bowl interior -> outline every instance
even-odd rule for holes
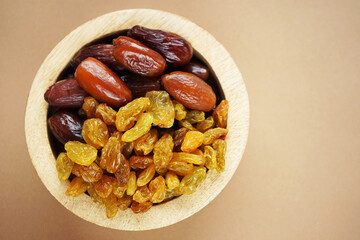
[[[44,184],[52,195],[63,205],[75,214],[91,222],[106,227],[123,230],[147,230],[166,226],[180,221],[192,215],[201,209],[217,196],[226,185],[234,173],[241,159],[246,144],[249,124],[249,109],[247,93],[240,73],[230,55],[219,42],[204,30],[190,21],[176,15],[156,10],[142,9],[118,11],[101,16],[82,25],[69,34],[55,47],[42,64],[33,82],[28,101],[25,120],[25,130],[29,153],[36,171]],[[49,109],[47,104],[42,97],[47,88],[57,80],[62,78],[71,71],[68,64],[74,54],[83,47],[98,41],[105,42],[122,33],[136,24],[151,28],[166,30],[177,33],[187,39],[196,51],[195,56],[210,68],[212,77],[209,81],[216,92],[219,102],[225,95],[230,105],[228,121],[229,133],[226,140],[227,144],[226,162],[225,171],[219,175],[216,171],[208,171],[206,180],[198,187],[196,192],[190,195],[183,195],[164,204],[160,204],[152,208],[148,212],[141,214],[133,214],[131,210],[120,211],[114,219],[106,219],[104,206],[93,202],[87,195],[83,194],[76,198],[68,197],[64,194],[70,182],[60,182],[57,177],[54,153],[56,156],[59,150],[52,148],[54,141],[48,134],[46,121]]]

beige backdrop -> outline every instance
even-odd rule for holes
[[[173,1],[165,0],[123,1],[119,0],[85,1],[28,1],[0,0],[0,129],[1,133],[0,202],[0,239],[163,239],[167,237],[173,239],[360,239],[360,66],[360,2],[339,0],[297,1],[197,1],[193,0]],[[106,229],[86,222],[66,210],[49,194],[37,176],[27,153],[24,134],[24,114],[27,96],[33,78],[41,63],[57,42],[80,24],[105,13],[126,8],[153,8],[172,12],[186,17],[206,29],[222,43],[232,55],[243,75],[249,93],[251,114],[250,134],[245,154],[236,173],[224,191],[207,207],[187,220],[162,229],[145,232],[127,232]]]

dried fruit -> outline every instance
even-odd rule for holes
[[[165,181],[163,177],[162,176],[158,176],[150,182],[149,187],[149,189],[152,194],[151,202],[155,203],[159,203],[163,201],[165,199],[166,189]]]
[[[216,151],[210,146],[206,146],[205,145],[204,150],[205,166],[210,170],[212,170],[216,168],[217,164]]]
[[[184,194],[191,194],[195,191],[198,186],[206,177],[206,168],[204,167],[198,167],[194,169],[194,171],[190,174],[185,176],[182,180],[180,184],[180,191]]]
[[[147,46],[153,49],[161,54],[170,65],[178,66],[183,65],[189,62],[192,57],[193,53],[193,49],[190,43],[180,36],[174,33],[168,32],[167,31],[150,29],[136,25],[128,31],[128,36],[136,39],[143,43]]]
[[[89,184],[87,188],[87,191],[89,195],[92,199],[94,202],[98,203],[102,203],[103,201],[103,200],[96,192],[93,184]]]
[[[182,193],[180,191],[179,187],[177,187],[173,189],[166,189],[166,192],[164,201],[166,201],[170,200],[175,197],[182,195]]]
[[[207,130],[204,134],[204,139],[203,144],[205,145],[209,145],[213,143],[216,139],[223,138],[221,139],[225,138],[228,132],[228,129],[220,128],[215,128]]]
[[[131,91],[133,95],[134,98],[144,97],[147,92],[152,91],[157,91],[161,89],[161,78],[159,77],[149,77],[138,75],[139,74],[130,73],[129,75],[125,75],[123,78],[126,84]]]
[[[135,144],[134,142],[125,142],[124,145],[123,151],[123,155],[127,158],[129,158],[131,155],[133,151]]]
[[[182,120],[178,122],[178,123],[181,128],[186,128],[193,131],[196,131],[196,128],[193,127],[192,124],[191,124],[186,120]]]
[[[198,123],[197,122],[196,129],[202,132],[204,132],[209,129],[215,126],[214,118],[211,116],[202,121]]]
[[[86,119],[83,125],[82,131],[82,135],[86,143],[98,149],[99,149],[105,145],[109,137],[109,135],[108,130],[106,125],[101,119],[97,118]]]
[[[106,208],[106,215],[108,218],[112,218],[115,217],[118,211],[118,202],[116,196],[113,194],[111,194],[103,200],[104,204]]]
[[[198,131],[188,131],[185,136],[183,142],[181,146],[181,151],[189,153],[195,151],[196,149],[202,145],[204,138],[204,134]]]
[[[82,135],[81,134],[83,122],[83,120],[75,114],[69,111],[65,110],[59,110],[53,115],[48,119],[48,124],[51,131],[57,140],[64,144],[69,141],[77,140],[78,141],[83,141]]]
[[[110,137],[106,144],[102,149],[100,165],[104,170],[105,168],[107,172],[111,173],[115,173],[118,169],[120,166],[122,161],[126,161],[124,156],[121,152],[123,148],[124,144],[121,140],[120,141],[121,136],[112,135],[114,136]]]
[[[87,190],[88,183],[87,183],[80,177],[75,177],[70,183],[70,184],[68,188],[65,193],[68,196],[76,197],[83,193]]]
[[[59,154],[56,161],[56,168],[58,172],[58,177],[61,182],[66,181],[69,177],[72,171],[74,164],[66,154],[66,153],[63,152]]]
[[[91,97],[86,97],[82,106],[82,108],[85,113],[88,119],[89,118],[95,118],[96,116],[95,117],[96,110],[99,104],[97,100],[95,98]]]
[[[68,78],[70,79],[65,79],[57,82],[48,88],[44,95],[45,100],[52,106],[62,108],[77,108],[81,107],[85,97],[89,94],[83,89],[80,86],[74,78]]]
[[[224,171],[225,165],[225,157],[226,147],[226,143],[224,140],[218,139],[217,140],[216,139],[212,145],[214,149],[216,152],[216,159],[217,163],[216,165],[216,169],[219,173]]]
[[[187,114],[187,112],[185,108],[182,104],[175,100],[172,100],[175,112],[175,119],[179,121],[185,119],[185,118]]]
[[[153,164],[153,160],[152,156],[131,156],[130,161],[129,159],[130,167],[135,170],[144,169]]]
[[[204,65],[198,62],[189,62],[189,63],[179,69],[182,71],[191,73],[206,81],[208,79],[209,75],[209,69]]]
[[[115,60],[115,59],[113,55],[115,46],[111,44],[96,44],[84,48],[78,51],[75,55],[70,63],[74,68],[75,68],[84,60],[89,57],[92,57],[100,61],[106,65],[108,67],[116,71],[120,71],[125,69]]]
[[[152,50],[141,43],[131,38],[123,36],[121,36],[116,39],[112,41],[115,46],[114,56],[118,63],[130,71],[138,74],[150,77],[159,76],[164,72],[166,67],[166,63],[163,57],[158,53]]]
[[[228,112],[229,108],[229,104],[227,100],[222,100],[218,106],[215,109],[212,115],[216,123],[216,125],[217,127],[226,128],[227,126]]]
[[[101,179],[98,181],[94,183],[94,188],[96,192],[100,197],[105,198],[109,196],[113,189],[113,178],[106,175],[102,175]]]
[[[65,144],[65,149],[67,153],[67,156],[74,162],[81,165],[88,166],[93,162],[94,162],[97,156],[97,150],[95,147],[76,141],[70,141]]]
[[[198,165],[202,165],[206,162],[205,161],[204,157],[201,151],[201,154],[197,154],[181,152],[174,152],[173,155],[171,162],[181,162],[190,163]]]
[[[111,125],[115,126],[116,115],[116,111],[110,107],[105,104],[106,103],[102,103],[97,106],[95,114],[95,117],[100,119],[104,121],[107,125]]]
[[[118,130],[122,132],[127,130],[131,128],[135,123],[143,112],[149,108],[150,104],[150,100],[147,98],[137,98],[126,105],[120,108],[116,115],[116,126]]]
[[[149,210],[152,206],[152,202],[146,202],[140,203],[136,202],[132,202],[131,208],[132,210],[135,214],[142,213],[143,213]]]
[[[168,164],[167,168],[172,171],[176,173],[176,174],[180,176],[184,176],[190,174],[193,170],[193,164],[191,164],[181,161],[172,161]]]
[[[183,142],[184,138],[186,134],[189,130],[188,128],[181,128],[177,130],[176,130],[174,134],[174,151],[181,151],[181,146]]]
[[[103,173],[102,169],[95,163],[94,162],[87,166],[77,165],[77,163],[74,167],[74,171],[78,172],[75,175],[81,174],[80,175],[86,183],[87,182],[95,182],[99,181],[102,177]]]
[[[114,195],[119,198],[122,198],[127,190],[128,185],[126,184],[122,184],[116,180],[114,179],[112,183],[113,191]]]
[[[122,196],[124,197],[118,198],[117,205],[120,210],[124,210],[128,209],[128,208],[132,202],[132,197],[127,195]]]
[[[137,188],[136,173],[132,171],[130,173],[130,177],[127,184],[127,195],[132,196],[135,192]]]
[[[142,203],[150,200],[152,196],[152,194],[146,185],[145,186],[139,187],[138,188],[133,196],[133,200],[139,203]]]
[[[203,111],[199,111],[195,110],[193,111],[191,111],[187,112],[186,118],[185,118],[190,124],[194,124],[205,120],[205,113]]]
[[[123,162],[122,160],[120,166],[118,169],[115,173],[116,180],[117,179],[120,183],[121,184],[127,184],[128,181],[130,177],[130,166],[128,160],[124,159],[123,158]]]
[[[162,84],[169,94],[174,98],[185,106],[191,109],[202,111],[209,111],[213,109],[215,105],[216,101],[216,96],[214,92],[211,87],[204,81],[198,77],[190,73],[176,71],[169,74],[162,75]]]
[[[151,165],[141,172],[138,177],[137,182],[137,186],[143,186],[150,182],[150,180],[154,177],[155,173],[155,166],[156,165],[152,164]]]
[[[130,142],[134,141],[142,136],[147,133],[150,129],[153,122],[153,117],[151,113],[143,113],[139,118],[135,126],[132,128],[126,131],[122,136],[122,141],[126,142]]]
[[[155,165],[155,171],[160,175],[165,175],[167,171],[168,171],[166,167],[159,167]]]
[[[174,129],[172,128],[162,128],[158,129],[159,136],[157,137],[160,138],[164,135],[167,134],[171,136],[172,138],[174,135]]]
[[[152,114],[154,118],[153,121],[154,124],[162,128],[169,128],[173,126],[175,117],[175,112],[174,107],[169,95],[166,91],[149,91],[151,92],[147,92],[145,96],[149,98],[150,100],[150,106],[147,111]]]
[[[134,148],[135,148],[135,153],[138,155],[148,155],[153,149],[158,139],[158,131],[155,129],[151,129],[151,130],[136,140]]]
[[[95,58],[89,57],[80,63],[75,72],[75,77],[81,87],[89,93],[94,97],[100,101],[109,105],[113,107],[120,107],[124,105],[132,100],[132,94],[130,90],[122,80],[104,64]]]
[[[173,154],[172,149],[173,151],[174,143],[172,137],[168,134],[166,134],[163,136],[157,141],[153,150],[154,155],[153,157],[155,165],[159,167],[160,168],[164,168],[167,166],[171,159]]]
[[[180,183],[178,176],[173,172],[170,171],[166,173],[166,177],[165,178],[167,187],[169,188],[167,189],[173,189],[178,187]]]

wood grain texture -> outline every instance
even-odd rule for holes
[[[241,159],[246,145],[249,126],[249,106],[247,92],[240,72],[229,54],[225,49],[216,39],[203,29],[190,21],[176,15],[161,11],[145,9],[136,9],[118,11],[101,16],[86,23],[76,29],[64,38],[51,52],[47,57],[36,74],[29,96],[26,110],[25,123],[25,131],[28,150],[37,173],[48,190],[57,200],[69,210],[80,217],[90,222],[113,229],[138,231],[159,228],[178,222],[194,214],[204,207],[219,194],[229,181],[234,173]],[[194,194],[182,196],[164,204],[152,207],[147,213],[135,215],[130,209],[124,211],[120,211],[114,219],[106,219],[104,206],[94,203],[87,195],[83,194],[77,198],[67,197],[65,191],[70,183],[63,183],[58,180],[55,164],[55,159],[51,149],[47,133],[46,117],[48,104],[44,100],[43,95],[47,88],[54,83],[62,70],[68,63],[72,57],[81,47],[95,39],[110,33],[129,28],[137,24],[150,28],[166,30],[179,34],[188,40],[196,51],[208,62],[221,84],[230,106],[228,122],[229,133],[227,139],[226,167],[223,173],[219,174],[215,171],[209,171],[206,180],[202,183]]]

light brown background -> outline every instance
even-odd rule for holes
[[[217,1],[122,1],[64,1],[26,1],[0,0],[0,130],[2,141],[1,145],[0,190],[0,239],[163,239],[166,235],[173,239],[360,239],[360,21],[360,1],[325,1]],[[206,29],[222,43],[232,55],[242,73],[249,93],[251,114],[250,134],[245,154],[236,173],[224,191],[207,207],[187,220],[163,229],[144,232],[126,232],[106,229],[86,222],[66,210],[49,194],[37,176],[27,153],[24,134],[24,114],[28,92],[37,69],[50,51],[64,36],[81,24],[99,15],[126,8],[153,8],[167,11],[184,16]]]

